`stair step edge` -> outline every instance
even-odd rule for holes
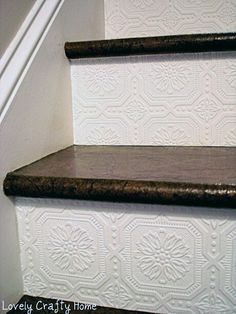
[[[4,181],[4,191],[7,196],[39,197],[92,200],[101,201],[180,205],[236,208],[236,148],[196,147],[153,147],[97,146],[78,146],[74,145],[53,154],[15,171],[8,173]]]
[[[155,37],[148,37],[128,38],[104,40],[73,42],[66,42],[64,47],[66,55],[68,59],[89,58],[103,57],[124,56],[134,55],[157,54],[193,53],[217,51],[236,51],[236,33],[231,33],[215,33],[199,34],[179,35]]]

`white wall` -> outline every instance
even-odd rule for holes
[[[14,37],[24,19],[28,13],[35,2],[35,0],[0,0],[0,58]]]
[[[1,186],[6,173],[55,151],[73,144],[73,137],[71,103],[70,67],[64,53],[64,44],[66,40],[104,38],[103,1],[91,0],[87,1],[79,0],[66,0],[37,51],[34,51],[31,63],[25,71],[22,83],[18,88],[0,126],[0,182]],[[0,228],[1,232],[0,251],[0,299],[8,303],[16,302],[23,293],[19,254],[19,246],[14,205],[10,199],[4,196],[1,187],[0,198]]]
[[[156,313],[181,314],[236,314],[236,212],[228,209],[151,205],[44,199],[17,198],[16,206],[19,225],[23,275],[25,293],[94,304]]]
[[[204,53],[195,54],[127,57],[88,59],[73,61],[72,65],[74,140],[76,144],[155,145],[236,146],[236,80],[235,76],[236,62],[236,52],[231,53]],[[105,0],[105,22],[106,38],[115,38],[194,33],[223,32],[236,31],[236,2],[219,0],[180,1],[150,0]]]

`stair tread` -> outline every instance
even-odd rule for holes
[[[222,206],[236,208],[236,147],[177,147],[131,146],[81,146],[73,145],[22,168],[9,173],[6,177],[4,183],[4,190],[7,195],[14,195],[34,197],[52,197],[115,201],[169,204],[176,204],[217,207]]]
[[[221,51],[225,51],[236,50],[236,33],[209,33],[205,34],[199,34],[177,35],[168,36],[150,37],[126,38],[118,39],[102,40],[75,42],[65,42],[65,50],[66,56],[70,59],[82,58],[101,57],[121,56],[130,55],[156,54],[175,53],[189,53],[198,52]]]

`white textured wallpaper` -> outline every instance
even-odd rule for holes
[[[72,301],[93,303],[99,305],[129,309],[172,314],[236,314],[236,212],[226,209],[192,208],[188,207],[95,202],[43,199],[29,199],[19,198],[16,203],[19,229],[24,287],[24,292],[31,295],[59,298]]]
[[[236,146],[236,52],[231,53],[213,53],[148,56],[87,59],[72,62],[71,70],[72,82],[74,128],[74,144],[153,145],[175,145]],[[179,34],[236,31],[236,1],[212,0],[105,0],[105,29],[107,38],[113,38]]]
[[[236,314],[236,211],[227,209],[97,202],[43,199],[17,198],[16,202],[25,293],[80,302],[94,303],[98,305],[166,314]],[[236,146],[236,52],[222,53],[211,53],[84,59],[71,62],[74,135],[74,144],[137,145],[207,145]],[[236,31],[236,0],[105,0],[106,37],[114,38],[193,33],[222,32]]]
[[[105,26],[106,38],[139,37],[184,34],[199,33],[236,32],[236,0],[104,0],[105,6]]]
[[[236,146],[236,53],[231,53],[208,53],[180,55],[120,57],[105,59],[86,59],[73,62],[71,67],[74,132],[74,144],[143,145],[203,145]]]

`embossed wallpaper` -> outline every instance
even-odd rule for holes
[[[236,31],[236,0],[104,0],[105,6],[105,26],[106,38],[139,37],[184,34],[201,33],[232,32]]]
[[[228,209],[192,208],[187,207],[42,199],[17,198],[16,202],[21,250],[22,267],[25,293],[68,300],[86,302],[106,306],[168,314],[236,314],[236,212]],[[213,145],[236,146],[236,53],[215,53],[86,59],[71,62],[74,135],[74,144],[143,145]],[[236,31],[236,1],[225,0],[105,0],[106,38],[113,38],[208,32],[223,32]]]
[[[17,214],[18,218],[25,294],[29,294],[97,304],[105,306],[172,314],[224,314],[236,314],[236,212],[228,209],[191,208],[187,207],[96,202],[43,199],[30,199],[18,198],[17,203]]]
[[[195,54],[168,56],[156,56],[120,57],[108,59],[84,60],[73,62],[72,69],[72,93],[74,116],[74,135],[76,144],[141,145],[205,145],[236,146],[236,53],[209,53],[207,54]]]
[[[153,145],[179,145],[236,146],[236,53],[231,53],[205,53],[181,55],[173,55],[103,58],[73,61],[71,66],[74,126],[74,144]],[[175,0],[170,1],[158,0],[105,0],[105,26],[107,38],[130,37],[207,32],[221,32],[236,31],[236,1],[211,0],[207,1]]]

